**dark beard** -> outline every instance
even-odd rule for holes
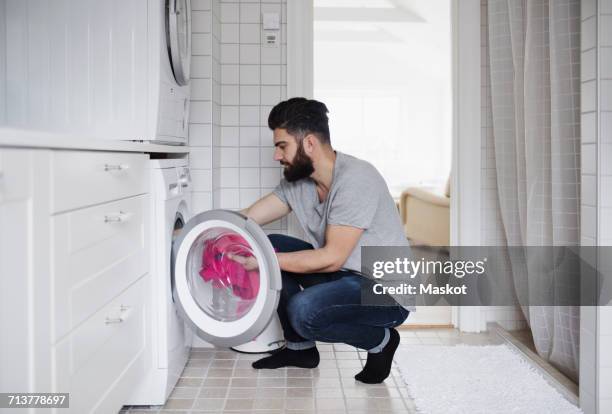
[[[286,164],[285,163],[286,167],[283,172],[285,179],[289,182],[293,182],[309,177],[314,171],[312,160],[306,155],[303,148],[303,144],[300,142],[298,149],[292,163],[290,164]]]

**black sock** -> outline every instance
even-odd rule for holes
[[[392,328],[388,331],[390,332],[390,337],[388,342],[381,352],[377,353],[368,353],[367,360],[364,368],[359,374],[355,375],[355,379],[364,383],[371,384],[381,383],[389,376],[391,369],[394,354],[399,344],[400,340],[399,332]]]
[[[314,368],[318,366],[320,360],[318,351],[316,347],[303,350],[293,350],[285,348],[277,352],[270,356],[261,359],[253,363],[252,367],[256,369],[274,369],[288,366],[304,368]]]

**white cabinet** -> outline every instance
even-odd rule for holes
[[[0,367],[0,392],[70,392],[70,409],[57,412],[88,413],[111,413],[119,410],[146,371],[145,360],[150,299],[145,293],[149,291],[149,207],[147,155],[125,153],[11,149],[0,149]]]

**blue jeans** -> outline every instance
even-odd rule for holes
[[[387,303],[380,305],[361,305],[361,289],[370,289],[372,283],[369,279],[349,271],[341,271],[330,273],[300,274],[282,271],[282,287],[278,309],[278,313],[285,339],[292,349],[304,349],[314,346],[314,341],[337,343],[345,343],[361,349],[370,350],[379,346],[388,335],[385,329],[401,325],[410,313],[389,296]],[[273,234],[268,237],[277,252],[290,252],[313,249],[312,245],[299,239],[280,234]]]

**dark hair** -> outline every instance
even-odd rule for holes
[[[295,135],[315,134],[323,144],[331,144],[327,114],[328,110],[325,104],[321,102],[300,97],[296,97],[279,103],[271,110],[268,120],[268,125],[271,130],[278,128],[286,129],[289,134]]]

